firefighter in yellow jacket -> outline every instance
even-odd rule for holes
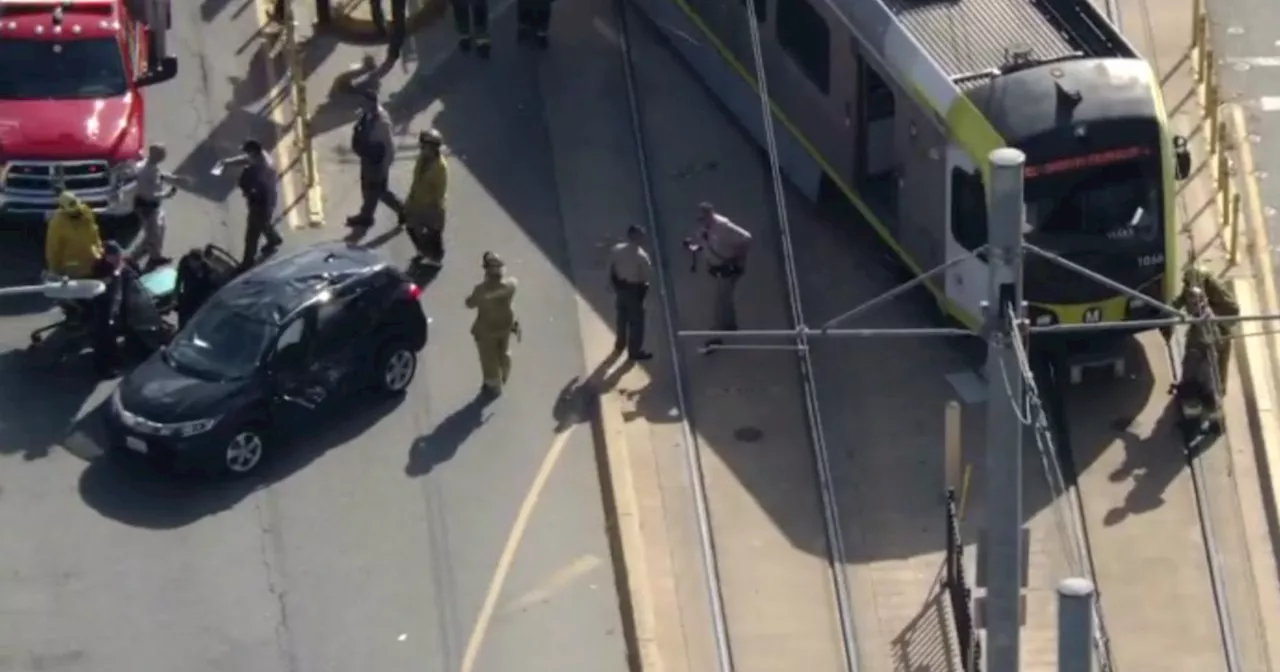
[[[445,213],[446,195],[448,184],[448,168],[443,153],[443,138],[436,130],[427,130],[419,134],[420,152],[414,167],[412,183],[404,205],[407,231],[418,253],[415,261],[440,267],[445,253],[443,237],[446,218]]]
[[[74,195],[64,191],[58,198],[58,207],[50,219],[47,227],[45,257],[47,271],[52,274],[78,279],[88,278],[93,274],[97,261],[103,257],[103,244],[96,218],[92,210]]]
[[[509,349],[511,336],[519,333],[519,326],[513,311],[513,302],[517,284],[515,278],[506,275],[504,261],[493,252],[486,252],[483,256],[484,281],[477,284],[465,301],[466,306],[476,310],[476,315],[472,328],[472,334],[475,339],[482,372],[484,390],[493,395],[501,394],[502,389],[510,374],[511,364]]]

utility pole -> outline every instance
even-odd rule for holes
[[[1004,148],[993,151],[989,157],[991,166],[988,214],[988,261],[990,270],[988,296],[985,308],[985,328],[988,338],[986,377],[988,384],[987,418],[985,536],[987,545],[982,573],[986,580],[985,622],[987,630],[987,672],[1019,672],[1022,566],[1022,438],[1024,429],[1017,410],[1024,405],[1024,384],[1015,340],[1023,337],[1022,269],[1024,209],[1024,154],[1016,149]]]

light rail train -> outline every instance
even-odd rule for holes
[[[850,202],[908,268],[919,275],[986,244],[988,154],[1009,145],[1026,153],[1026,240],[1162,302],[1178,291],[1176,182],[1188,175],[1190,162],[1185,140],[1171,135],[1157,75],[1090,0],[632,0],[656,25],[708,87],[762,145],[764,136],[746,4],[754,1],[783,171],[803,193],[816,202],[835,197]],[[1024,290],[1031,321],[1038,326],[1158,318],[1155,309],[1033,255],[1025,256]],[[928,284],[945,314],[976,327],[987,292],[987,263],[974,256],[954,266]]]

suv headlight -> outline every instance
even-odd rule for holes
[[[118,386],[111,396],[111,409],[123,425],[133,431],[143,434],[162,437],[171,437],[186,438],[207,432],[213,429],[223,417],[220,416],[176,423],[165,424],[152,422],[136,415],[124,408],[121,402]]]

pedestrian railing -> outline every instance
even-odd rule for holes
[[[1216,55],[1210,39],[1210,21],[1204,0],[1193,0],[1193,14],[1190,59],[1194,76],[1196,97],[1204,111],[1203,122],[1208,142],[1207,166],[1212,172],[1216,202],[1227,246],[1230,266],[1235,266],[1239,259],[1241,231],[1241,194],[1232,186],[1233,164],[1230,154],[1228,123],[1221,115],[1225,104],[1220,89]]]
[[[948,596],[961,659],[963,672],[977,672],[981,671],[982,651],[981,642],[974,616],[974,602],[965,571],[965,550],[960,531],[960,522],[955,489],[948,489],[946,497],[946,551],[944,583]]]

